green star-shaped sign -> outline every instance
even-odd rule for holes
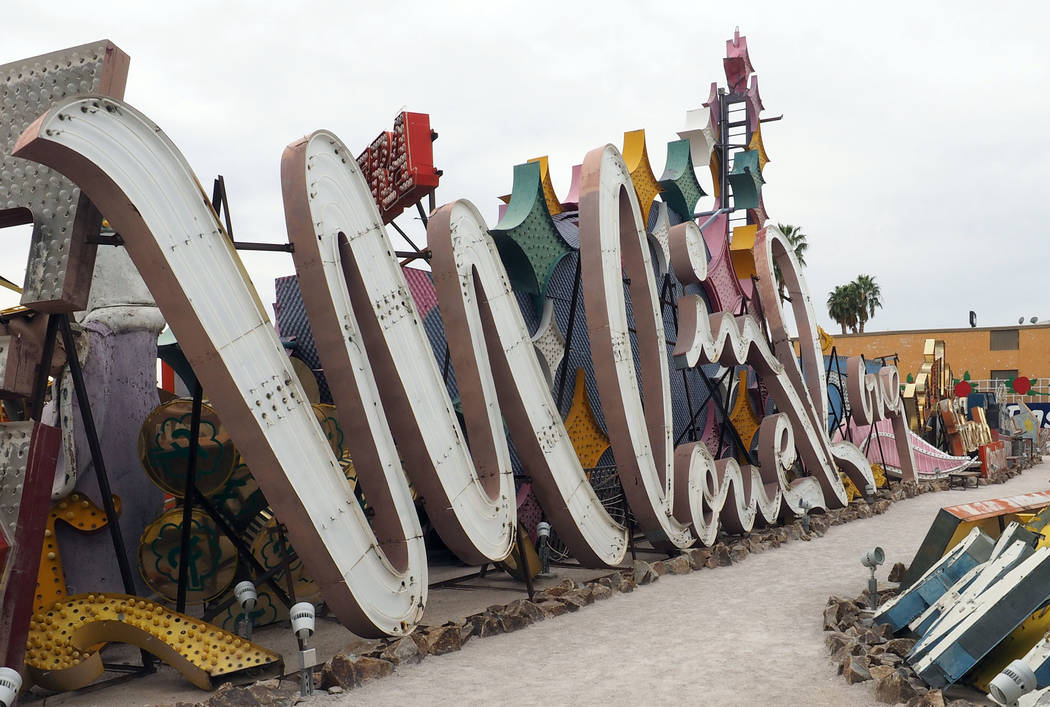
[[[705,193],[697,181],[691,157],[689,140],[670,141],[667,146],[667,158],[664,171],[659,181],[662,188],[662,198],[671,210],[675,211],[683,221],[692,220],[696,204]]]

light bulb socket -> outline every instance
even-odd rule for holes
[[[289,611],[293,631],[298,638],[304,639],[313,634],[315,627],[315,608],[313,604],[309,602],[299,602],[291,607]]]
[[[13,705],[22,685],[22,676],[16,671],[7,667],[0,667],[0,703],[6,707]]]
[[[862,557],[861,562],[863,566],[873,570],[884,562],[885,558],[884,550],[880,547],[876,546]]]
[[[1013,661],[996,676],[989,684],[989,696],[1000,705],[1014,705],[1022,695],[1029,693],[1037,687],[1036,675],[1029,665],[1023,660],[1018,659]]]
[[[256,607],[258,596],[257,589],[254,583],[249,580],[245,580],[235,585],[234,594],[243,611],[249,612]]]

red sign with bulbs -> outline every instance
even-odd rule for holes
[[[434,169],[432,143],[437,133],[432,133],[428,114],[407,112],[402,112],[395,118],[393,130],[381,133],[357,159],[379,209],[384,224],[389,223],[407,208],[432,192],[438,185],[441,171]]]

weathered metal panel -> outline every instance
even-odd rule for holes
[[[1030,512],[1050,506],[1050,490],[997,499],[991,499],[942,508],[938,513],[902,581],[901,587],[910,586],[932,566],[959,540],[976,525],[984,529],[994,537],[998,537],[998,530],[1005,527],[1008,517],[1014,514]]]
[[[1050,596],[1050,549],[1040,548],[1020,562],[1008,552],[988,565],[982,574],[993,574],[984,587],[979,586],[982,576],[961,596],[951,614],[946,614],[915,647],[908,659],[922,679],[933,688],[940,688],[957,681]]]
[[[1035,492],[997,499],[992,499],[947,507],[943,510],[961,520],[968,521],[975,521],[1009,514],[1030,512],[1050,506],[1050,490],[1046,491]]]
[[[34,225],[21,303],[41,311],[68,312],[84,310],[90,289],[96,246],[87,241],[98,234],[101,224],[101,215],[75,185],[63,176],[43,165],[12,157],[11,153],[19,136],[34,120],[62,98],[79,94],[100,94],[123,98],[130,58],[108,39],[14,62],[0,66],[0,227],[29,223]]]
[[[912,586],[881,606],[874,617],[874,622],[888,624],[894,632],[901,630],[929,607],[975,566],[988,560],[994,546],[993,539],[978,529],[974,529],[964,542],[956,546],[952,551],[931,567]]]
[[[26,398],[32,395],[37,365],[42,354],[42,347],[47,318],[45,314],[36,316],[12,317],[5,323],[0,323],[0,398]]]

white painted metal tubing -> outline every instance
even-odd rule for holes
[[[432,249],[435,283],[464,402],[469,395],[479,398],[480,388],[475,384],[470,392],[458,371],[484,369],[484,376],[493,378],[498,399],[485,397],[484,405],[501,409],[516,447],[531,475],[534,490],[549,520],[577,559],[586,565],[615,565],[621,563],[627,547],[626,529],[611,518],[592,488],[564,426],[494,242],[476,208],[468,201],[457,201],[437,209],[428,223],[428,240]]]
[[[478,564],[505,559],[513,545],[516,520],[515,489],[508,445],[488,364],[475,368],[490,404],[480,417],[464,404],[471,444],[468,448],[404,275],[398,263],[370,190],[350,150],[332,132],[320,131],[288,147],[281,165],[287,225],[303,297],[337,408],[349,411],[358,392],[345,385],[348,373],[367,378],[376,398],[381,398],[413,483],[424,499],[428,516],[448,546],[465,562]],[[457,368],[457,379],[470,374]]]
[[[26,130],[16,145],[16,155],[54,167],[77,183],[123,236],[128,251],[181,344],[198,377],[279,518],[287,525],[291,540],[329,605],[344,624],[361,635],[406,634],[419,621],[426,598],[427,568],[420,527],[402,470],[391,464],[383,467],[394,507],[377,511],[395,514],[399,535],[376,539],[324,435],[256,293],[198,181],[178,149],[151,120],[123,102],[103,97],[62,100]]]

